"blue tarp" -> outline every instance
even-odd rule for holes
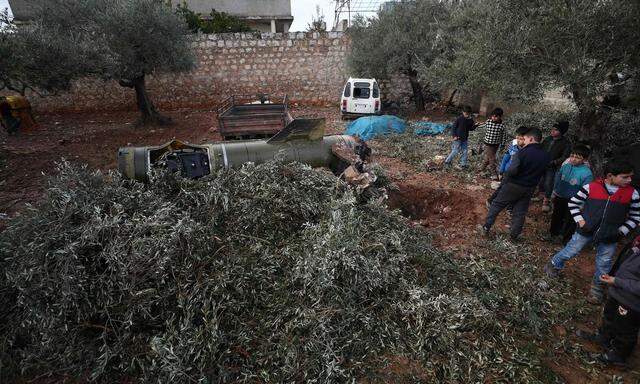
[[[404,133],[406,126],[405,121],[395,116],[387,115],[381,116],[368,116],[359,118],[348,125],[346,130],[346,134],[354,136],[359,136],[362,140],[367,141],[379,136],[394,133]]]
[[[429,136],[441,134],[446,130],[452,127],[452,124],[448,123],[439,123],[420,121],[412,124],[415,134],[419,136],[424,136],[429,135]]]

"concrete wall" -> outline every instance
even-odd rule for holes
[[[197,57],[197,69],[190,73],[149,76],[147,84],[150,95],[158,107],[165,109],[194,106],[212,106],[232,94],[245,94],[268,93],[281,95],[288,94],[291,101],[311,105],[339,105],[339,97],[347,77],[346,58],[349,48],[349,40],[344,34],[336,32],[321,33],[306,33],[268,34],[245,33],[210,35],[200,35],[194,44]],[[70,92],[54,97],[41,98],[34,95],[28,97],[37,111],[99,110],[135,109],[135,98],[133,90],[119,86],[115,81],[103,82],[99,80],[82,80],[74,84]]]
[[[186,1],[188,8],[197,13],[206,14],[210,13],[212,8],[220,12],[225,12],[237,16],[270,16],[274,17],[283,16],[291,16],[291,0],[185,0],[171,0],[172,5],[181,4]]]

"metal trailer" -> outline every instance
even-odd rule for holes
[[[216,114],[218,122],[219,131],[224,139],[242,139],[270,137],[283,129],[293,120],[288,109],[288,99],[287,95],[281,98],[281,102],[273,102],[269,95],[233,95],[223,101],[216,110]]]
[[[297,119],[269,140],[232,141],[199,145],[186,144],[177,140],[159,146],[147,147],[123,147],[118,150],[118,168],[125,177],[146,182],[152,167],[165,167],[176,172],[180,171],[184,177],[197,178],[214,172],[219,169],[237,167],[249,162],[259,164],[273,159],[277,156],[283,156],[290,161],[296,161],[316,167],[326,167],[340,170],[343,160],[332,151],[337,146],[352,148],[357,144],[352,136],[342,135],[324,136],[325,119]]]

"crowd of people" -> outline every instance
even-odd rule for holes
[[[594,175],[589,162],[590,146],[571,142],[567,136],[570,123],[558,120],[551,128],[549,137],[544,138],[540,128],[520,126],[514,132],[514,138],[498,164],[498,153],[506,141],[507,132],[503,123],[503,110],[497,107],[491,112],[488,120],[481,124],[475,122],[470,107],[465,106],[452,127],[452,149],[444,163],[445,168],[451,166],[459,154],[461,168],[468,167],[468,143],[470,132],[484,127],[483,146],[483,159],[478,171],[484,176],[501,182],[486,202],[488,214],[480,229],[485,236],[491,237],[493,227],[499,214],[506,209],[511,215],[509,239],[514,242],[520,242],[530,202],[542,200],[542,212],[551,215],[548,233],[543,239],[563,246],[544,266],[544,273],[549,280],[562,277],[566,262],[579,255],[588,244],[595,248],[595,270],[587,299],[588,303],[605,306],[600,328],[594,333],[577,331],[579,337],[598,343],[604,348],[604,353],[598,355],[598,359],[607,364],[624,365],[636,345],[640,324],[640,236],[628,243],[616,257],[616,247],[640,225],[640,195],[632,185],[633,165],[624,160],[613,159],[604,165],[602,175]]]

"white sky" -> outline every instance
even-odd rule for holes
[[[8,0],[0,0],[0,11],[4,11],[5,8],[9,8]]]
[[[334,19],[335,1],[331,0],[291,0],[291,8],[294,21],[290,28],[290,31],[302,31],[306,30],[307,26],[312,20],[316,12],[316,5],[320,6],[321,13],[324,14],[324,19],[327,24],[327,30],[332,28]],[[5,8],[9,8],[8,0],[0,0],[0,10],[4,10]],[[345,14],[342,18],[346,18]]]

